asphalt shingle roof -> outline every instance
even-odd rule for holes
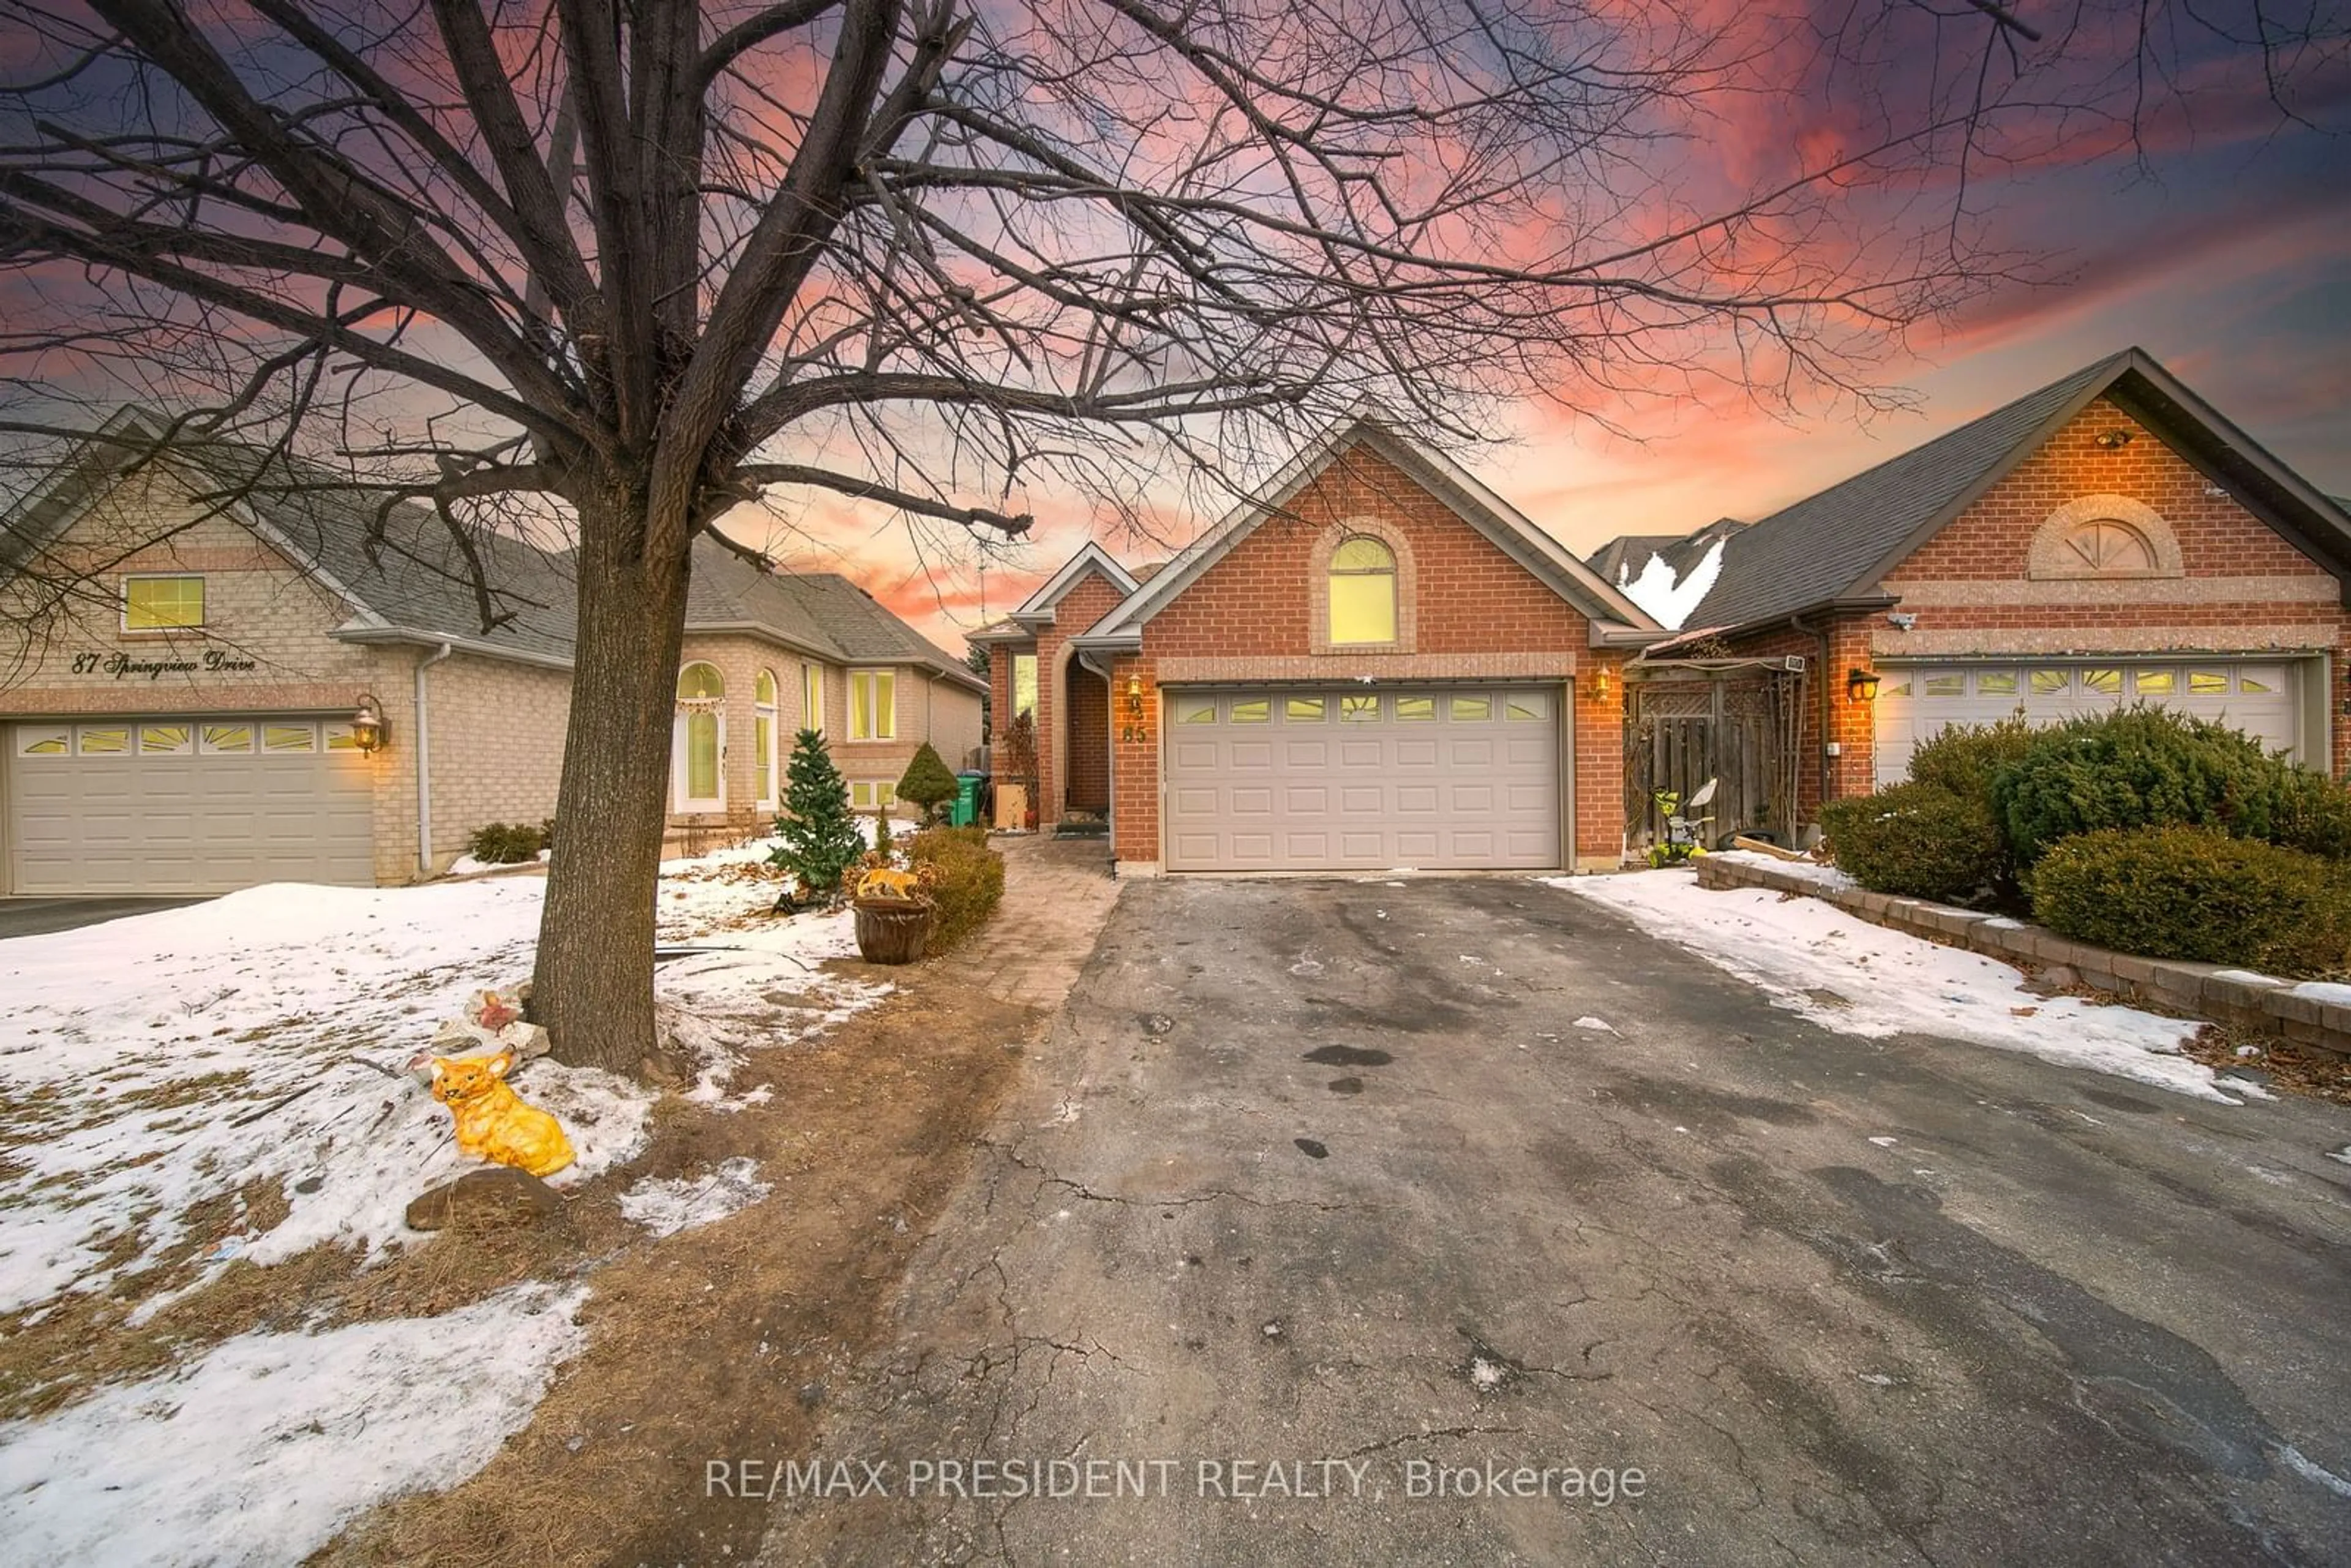
[[[696,539],[686,609],[689,631],[749,625],[838,663],[915,663],[978,685],[967,667],[918,633],[846,576],[827,572],[765,571],[711,538]]]
[[[1690,630],[1742,626],[1803,611],[1840,597],[1902,540],[1945,512],[2014,453],[2019,444],[2129,357],[2126,351],[2095,363],[1731,534],[1717,583],[1683,624]]]

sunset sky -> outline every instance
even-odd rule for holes
[[[2241,99],[2220,101],[2168,126],[2145,169],[2109,157],[1979,184],[1972,204],[1987,216],[1996,243],[2033,254],[2055,280],[2038,286],[2002,286],[1945,321],[1891,346],[1876,382],[1916,395],[1915,410],[1861,418],[1850,405],[1771,414],[1729,391],[1705,400],[1613,401],[1596,412],[1638,438],[1612,435],[1593,420],[1534,399],[1520,403],[1504,444],[1467,454],[1470,469],[1579,554],[1620,533],[1684,531],[1727,514],[1751,520],[2124,346],[2141,345],[2311,481],[2335,496],[2351,496],[2351,141],[2323,129],[2283,128]],[[846,570],[942,644],[961,653],[962,632],[1008,609],[1090,535],[1128,561],[1165,557],[1169,545],[1125,538],[1092,522],[1077,498],[1031,496],[1040,518],[1031,542],[998,559],[982,576],[883,514],[829,505],[806,514],[799,538],[769,537],[799,565]],[[2337,89],[2317,105],[2339,130],[2351,90]],[[767,524],[746,517],[732,531],[757,538]]]

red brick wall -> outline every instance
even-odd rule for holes
[[[1071,810],[1103,810],[1110,803],[1109,695],[1102,677],[1073,663],[1067,674],[1069,739],[1064,804]]]
[[[1801,751],[1799,816],[1815,821],[1823,786],[1821,682],[1828,685],[1829,736],[1844,747],[1826,782],[1832,798],[1869,791],[1875,781],[1870,710],[1844,700],[1846,671],[1875,668],[1877,658],[1938,658],[2004,653],[2188,650],[2231,652],[2333,650],[2337,674],[2327,708],[2342,709],[2351,629],[2332,575],[2210,482],[2153,432],[2108,400],[2096,400],[1952,522],[1887,574],[1885,582],[1914,623],[1899,631],[1879,612],[1848,613],[1835,621],[1828,665],[1809,671]],[[2177,542],[2184,579],[2037,582],[2022,600],[2034,536],[2059,507],[2091,496],[2123,496],[2157,512]],[[1821,648],[1813,637],[1778,628],[1736,640],[1741,653],[1800,653],[1818,664]],[[2334,723],[2332,764],[2339,776],[2351,768],[2351,725]],[[2125,431],[2132,439],[2116,448],[2098,445],[2099,434]]]
[[[1090,777],[1107,767],[1106,742],[1091,738],[1103,732],[1085,712],[1075,716],[1081,727],[1073,731],[1067,727],[1071,716],[1056,699],[1057,672],[1063,672],[1061,684],[1073,687],[1089,677],[1069,653],[1068,640],[1088,630],[1126,596],[1117,584],[1097,570],[1089,570],[1055,605],[1055,622],[1038,636],[1039,678],[1037,725],[1040,799],[1039,811],[1040,828],[1059,821],[1064,804],[1088,804],[1072,797],[1071,765],[1088,768]],[[1104,775],[1099,791],[1103,799],[1091,802],[1097,808],[1107,802],[1108,782]],[[1083,762],[1075,761],[1074,752],[1086,753]]]
[[[1451,658],[1453,674],[1523,674],[1537,665],[1551,672],[1529,684],[1573,685],[1576,859],[1615,861],[1623,844],[1621,659],[1589,650],[1587,620],[1401,470],[1360,447],[1336,461],[1290,503],[1290,517],[1269,518],[1144,625],[1143,657],[1124,660],[1114,669],[1113,685],[1122,695],[1130,670],[1145,681],[1147,718],[1143,737],[1118,741],[1115,852],[1122,861],[1158,862],[1159,669],[1164,660],[1266,659],[1270,677],[1292,678],[1312,665],[1312,608],[1319,583],[1311,561],[1317,539],[1332,523],[1372,517],[1402,532],[1414,571],[1414,627],[1409,655],[1357,652],[1325,656],[1354,671],[1394,658],[1399,677],[1437,678],[1405,661]],[[1604,658],[1610,673],[1607,697],[1593,700],[1591,672]]]

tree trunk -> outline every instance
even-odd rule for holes
[[[592,507],[616,503],[591,501],[580,504],[575,662],[555,840],[534,976],[532,1016],[549,1029],[551,1055],[565,1062],[635,1074],[656,1046],[653,988],[656,884],[667,808],[672,729],[688,577],[685,549],[673,560],[647,563],[636,549],[644,535],[636,519],[592,515]]]

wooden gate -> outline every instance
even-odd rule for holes
[[[1628,846],[1638,850],[1658,840],[1665,825],[1653,796],[1659,789],[1673,790],[1686,800],[1710,778],[1719,781],[1700,841],[1712,849],[1737,833],[1762,834],[1787,844],[1792,838],[1799,719],[1802,709],[1802,659],[1697,660],[1635,662],[1626,668],[1625,768]]]

